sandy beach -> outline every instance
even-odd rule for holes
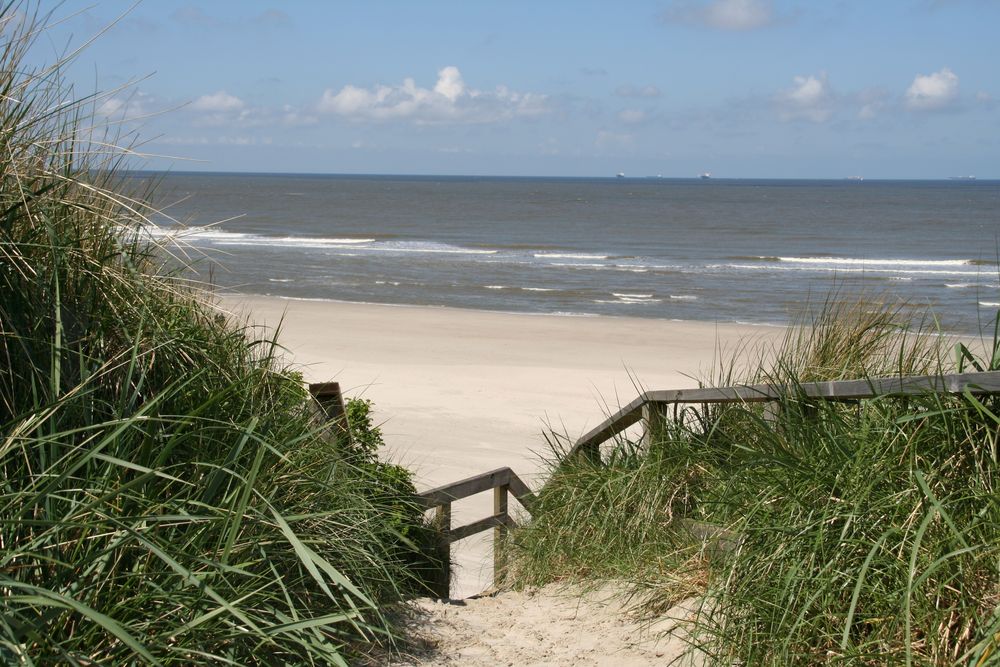
[[[635,398],[637,384],[652,389],[692,387],[742,340],[778,338],[781,328],[635,318],[528,315],[435,307],[374,305],[250,296],[226,296],[220,307],[267,327],[281,326],[280,340],[308,381],[339,381],[346,395],[373,399],[376,419],[382,426],[390,458],[411,467],[420,490],[507,465],[536,489],[541,484],[546,446],[542,433],[550,428],[575,438],[600,422],[608,411]],[[452,555],[458,560],[452,596],[474,595],[490,584],[489,546],[486,535],[457,544]],[[486,516],[492,500],[485,494],[455,506],[455,525]]]

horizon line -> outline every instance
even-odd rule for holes
[[[582,180],[671,181],[830,181],[860,183],[868,181],[917,182],[936,182],[975,183],[1000,181],[1000,177],[959,176],[915,177],[867,177],[845,176],[817,177],[745,176],[712,176],[706,179],[699,175],[685,176],[644,175],[640,176],[596,175],[526,175],[473,173],[467,174],[419,173],[294,171],[216,170],[162,169],[143,168],[139,169],[124,169],[124,173],[138,173],[192,175],[296,176],[411,178],[450,178]]]

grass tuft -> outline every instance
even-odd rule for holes
[[[555,581],[612,579],[627,582],[646,614],[661,615],[684,598],[697,597],[705,601],[693,626],[693,640],[719,664],[773,665],[826,663],[951,665],[995,663],[1000,657],[1000,493],[997,452],[1000,398],[927,396],[871,399],[850,404],[810,401],[792,389],[770,408],[760,405],[692,406],[655,428],[648,443],[618,441],[602,463],[556,455],[551,480],[540,495],[531,523],[512,535],[510,579],[520,585]],[[817,317],[792,330],[782,346],[741,378],[722,371],[733,383],[766,381],[793,388],[806,381],[997,368],[997,346],[978,356],[962,345],[950,356],[944,338],[901,326],[900,308],[830,302]]]
[[[0,9],[0,536],[0,662],[14,664],[345,664],[370,647],[393,642],[384,606],[419,589],[421,515],[406,472],[373,460],[358,462],[313,421],[301,377],[281,365],[277,342],[218,312],[207,299],[160,268],[167,253],[150,242],[143,226],[156,213],[123,175],[128,149],[114,149],[116,136],[86,111],[94,99],[73,100],[59,77],[69,60],[33,71],[24,58],[50,21],[29,3],[11,3]]]

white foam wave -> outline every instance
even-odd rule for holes
[[[988,307],[1000,307],[1000,302],[992,302],[980,301],[978,302],[979,306]]]
[[[672,300],[691,301],[698,300],[698,297],[693,295],[670,295],[670,299]]]
[[[821,264],[879,266],[964,266],[971,265],[974,261],[966,259],[952,260],[891,259],[869,258],[808,257],[807,257],[777,257],[780,262],[804,264]],[[766,256],[759,259],[771,259]]]
[[[540,292],[548,292],[559,291],[554,288],[549,288],[527,287],[521,287],[520,289],[525,291]]]
[[[284,236],[272,236],[228,231],[214,226],[167,227],[151,225],[146,228],[151,237],[183,241],[187,243],[202,242],[218,246],[258,246],[309,249],[337,249],[350,250],[356,254],[340,256],[357,256],[359,252],[476,255],[496,255],[498,250],[468,248],[440,243],[421,241],[379,241],[373,238]]]
[[[806,267],[798,266],[760,265],[728,264],[712,264],[705,267],[711,269],[733,269],[767,271],[821,271],[841,273],[897,274],[957,276],[976,276],[981,274],[977,271],[944,270],[938,269],[892,269],[872,267],[858,267],[854,268],[833,266],[810,266]]]
[[[257,245],[292,246],[300,245],[311,246],[337,246],[374,243],[376,239],[368,238],[336,237],[332,238],[320,237],[304,237],[286,236],[280,237],[228,231],[218,226],[165,226],[149,225],[145,228],[153,238],[165,238],[182,239],[186,241],[199,240],[223,243],[229,242],[234,244]]]
[[[607,255],[603,255],[579,253],[535,253],[533,257],[548,259],[584,259],[605,260],[609,258]]]
[[[484,287],[487,289],[495,290],[499,290],[508,289],[507,286],[501,285],[488,285]]]
[[[269,282],[280,283],[284,283],[293,282],[293,279],[287,279],[269,278],[268,280]]]
[[[611,293],[615,296],[621,298],[644,299],[652,298],[653,294],[640,294],[618,293]]]
[[[592,268],[603,269],[610,268],[605,265],[594,263],[551,263],[550,266],[559,267],[584,268]]]
[[[611,303],[621,305],[623,304],[628,305],[633,305],[653,303],[661,303],[663,299],[631,299],[618,297],[617,299],[594,299],[594,303]]]

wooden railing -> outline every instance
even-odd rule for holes
[[[982,395],[1000,393],[1000,371],[944,375],[895,377],[807,383],[784,387],[766,384],[712,388],[702,388],[645,392],[610,416],[575,442],[567,455],[584,455],[599,460],[602,444],[640,421],[650,422],[665,415],[668,406],[684,404],[710,404],[774,402],[785,396],[796,396],[827,401],[852,401],[892,396],[920,395],[929,393]]]
[[[494,532],[494,575],[497,580],[503,567],[500,549],[510,528],[515,526],[509,511],[508,498],[511,494],[530,513],[535,496],[528,487],[510,468],[504,467],[423,492],[417,496],[426,508],[435,510],[434,521],[440,532],[441,538],[438,548],[441,568],[437,578],[432,584],[434,594],[442,598],[448,598],[450,591],[450,543],[493,528]],[[493,490],[493,515],[456,528],[451,527],[452,502],[489,490]]]
[[[894,377],[807,383],[783,387],[768,384],[645,392],[610,416],[574,443],[567,455],[585,455],[599,462],[601,445],[640,421],[646,422],[647,432],[654,420],[666,417],[668,407],[686,404],[720,404],[774,402],[788,396],[827,401],[854,401],[894,396],[922,395],[926,393],[987,395],[1000,393],[1000,371],[943,375]],[[435,521],[441,531],[440,553],[442,566],[438,578],[433,584],[433,592],[444,599],[449,596],[451,543],[480,532],[493,528],[495,545],[501,545],[508,530],[515,526],[508,510],[508,496],[512,494],[530,514],[535,496],[521,479],[509,468],[504,467],[421,493],[417,498],[426,508],[435,510]],[[455,501],[492,489],[494,493],[493,515],[457,528],[451,528],[451,504]],[[708,539],[734,541],[734,536],[717,534],[718,528],[693,523],[691,531]],[[332,385],[315,385],[316,389],[326,390],[334,403],[339,403],[339,412],[344,413],[338,386],[334,393]],[[494,552],[494,572],[499,573],[502,568],[502,559]]]

